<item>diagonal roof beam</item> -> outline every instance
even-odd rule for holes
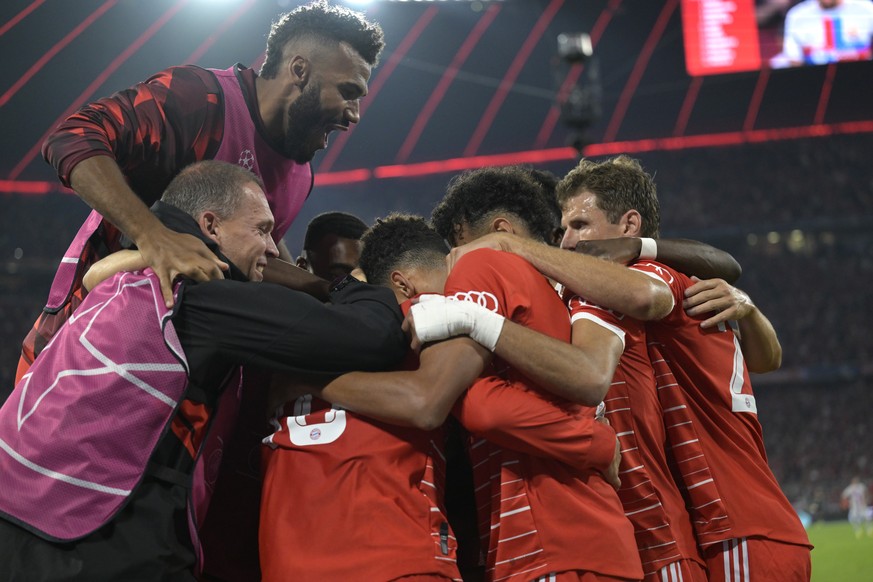
[[[632,71],[619,98],[618,102],[603,137],[603,141],[609,142],[614,140],[623,121],[630,102],[654,51],[665,30],[670,18],[677,7],[678,0],[667,0],[647,39],[642,48]]]
[[[482,117],[464,151],[462,155],[471,156],[476,154],[484,138],[491,126],[509,91],[512,87],[535,47],[565,0],[551,0],[531,30],[521,48],[516,55]]]
[[[417,143],[424,129],[462,66],[485,32],[499,13],[501,7],[497,4],[491,4],[473,28],[453,58],[451,64],[444,72],[437,86],[431,94],[395,157],[395,163],[402,163],[406,161]]]
[[[50,125],[48,129],[43,135],[30,149],[12,170],[9,175],[9,180],[15,180],[21,173],[33,160],[39,152],[43,142],[56,127],[80,107],[84,104],[87,99],[128,59],[135,53],[178,13],[190,0],[180,0],[175,3],[155,22],[109,64],[105,70],[81,93],[58,119]]]

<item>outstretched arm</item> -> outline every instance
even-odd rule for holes
[[[620,338],[610,331],[588,321],[574,323],[572,343],[559,340],[518,324],[471,302],[450,300],[440,296],[427,298],[412,307],[403,326],[412,332],[413,347],[459,335],[467,334],[535,382],[541,388],[567,400],[588,406],[596,406],[603,398],[610,385],[615,369],[624,347]]]
[[[683,305],[689,315],[695,316],[713,312],[713,316],[701,323],[701,327],[707,328],[718,325],[730,320],[737,320],[740,328],[740,342],[744,358],[749,371],[757,373],[766,373],[777,369],[781,366],[782,356],[782,348],[772,324],[753,303],[748,294],[718,279],[698,281],[686,290],[686,298]]]
[[[696,276],[702,278],[721,278],[731,283],[735,282],[742,273],[740,265],[730,254],[704,243],[687,239],[656,239],[656,256],[642,257],[656,260],[690,276]],[[611,239],[580,241],[576,246],[577,252],[620,263],[627,264],[640,258],[643,239],[634,237],[622,237]]]
[[[75,166],[71,175],[71,185],[80,197],[135,242],[145,261],[160,278],[163,297],[168,306],[173,304],[172,282],[179,274],[198,281],[223,278],[222,270],[228,267],[209,250],[204,243],[192,235],[177,233],[165,227],[128,186],[116,162],[111,157],[99,155],[86,159]]]
[[[574,253],[508,233],[498,232],[484,236],[469,244],[453,249],[447,259],[450,270],[465,253],[481,248],[491,248],[517,254],[529,262],[540,272],[550,278],[561,283],[574,293],[584,297],[589,301],[643,321],[660,319],[669,314],[673,306],[672,294],[666,285],[644,274],[630,270],[624,266],[579,253]]]
[[[83,285],[87,291],[90,291],[100,283],[118,273],[124,271],[136,271],[144,269],[148,266],[140,251],[134,250],[123,250],[111,254],[95,263],[91,266],[83,278]]]
[[[386,422],[428,430],[434,429],[443,423],[460,395],[474,382],[491,358],[490,353],[469,338],[459,337],[430,346],[421,352],[419,369],[411,371],[379,372],[374,373],[354,372],[341,376],[329,383],[317,393],[323,399],[358,413]]]
[[[613,429],[594,419],[593,409],[570,406],[564,409],[536,392],[500,382],[476,383],[463,397],[455,411],[467,430],[498,445],[527,454],[557,460],[583,470],[589,469],[601,471],[609,482],[617,486],[616,438]],[[422,351],[419,369],[412,371],[382,372],[372,373],[354,372],[341,376],[314,393],[323,399],[363,415],[394,424],[429,430],[441,425],[457,401],[474,382],[490,360],[490,353],[468,338],[454,338],[428,347]]]
[[[264,271],[264,281],[281,285],[288,288],[301,291],[323,301],[327,301],[329,297],[329,282],[285,260],[268,257],[267,266]]]

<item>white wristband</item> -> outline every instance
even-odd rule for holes
[[[477,342],[493,352],[503,327],[504,317],[472,302],[452,300],[441,296],[428,296],[427,300],[423,300],[412,307],[409,312],[414,322],[416,335],[422,343],[442,340],[459,335],[468,335]]]
[[[652,238],[642,237],[640,239],[641,243],[641,247],[638,258],[641,259],[655,260],[657,257],[657,244],[656,240]]]
[[[490,351],[494,351],[497,342],[500,336],[505,319],[504,317],[498,314],[478,305],[472,304],[476,307],[474,328],[470,333],[470,337],[475,341]],[[458,302],[461,303],[470,303],[468,302]]]

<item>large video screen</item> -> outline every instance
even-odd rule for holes
[[[765,67],[779,68],[871,59],[871,39],[873,35],[873,0],[682,0],[682,16],[687,72],[695,76],[755,70]]]

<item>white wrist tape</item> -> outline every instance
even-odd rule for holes
[[[460,335],[468,335],[476,342],[493,351],[503,327],[504,317],[472,302],[451,300],[441,296],[422,296],[419,302],[409,310],[414,322],[416,334],[422,343],[437,341]]]
[[[657,256],[657,243],[655,239],[652,238],[640,237],[641,247],[638,259],[656,260]]]

